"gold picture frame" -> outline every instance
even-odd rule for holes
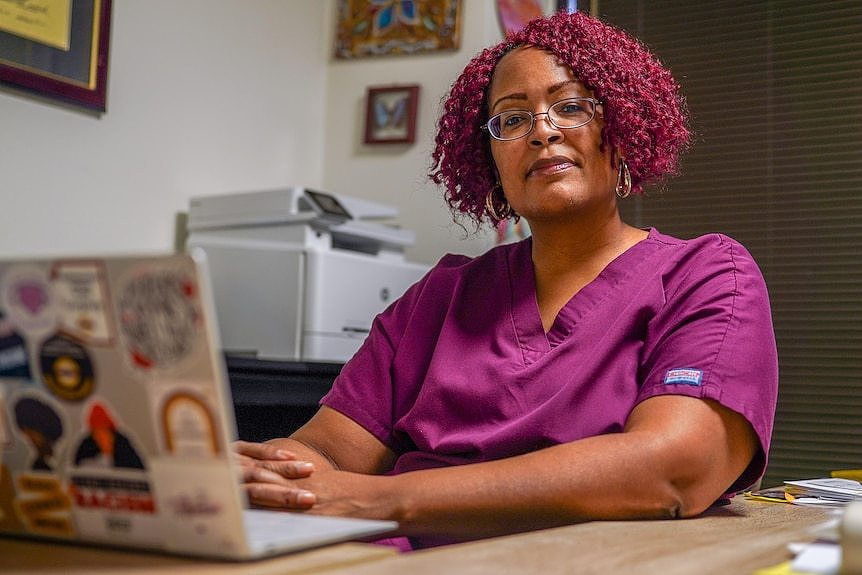
[[[461,0],[338,0],[337,11],[337,29],[335,53],[336,58],[345,59],[400,54],[414,54],[458,49],[460,42]]]
[[[0,83],[44,96],[102,112],[106,110],[108,55],[112,0],[40,0],[31,2],[7,2],[0,4]]]

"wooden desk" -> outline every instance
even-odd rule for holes
[[[666,521],[594,522],[408,553],[378,562],[331,571],[340,575],[436,575],[447,573],[470,575],[493,574],[617,574],[624,573],[672,575],[749,574],[757,569],[774,565],[791,558],[786,545],[794,541],[810,541],[816,538],[807,530],[829,519],[829,511],[777,503],[749,501],[737,496],[730,506],[713,509],[698,518]]]
[[[237,575],[314,574],[335,575],[436,575],[452,573],[468,575],[531,574],[551,575],[628,573],[669,575],[714,574],[747,574],[789,559],[788,542],[814,540],[809,528],[829,520],[829,511],[783,504],[748,501],[738,496],[729,507],[716,508],[695,519],[666,521],[594,522],[438,548],[399,555],[392,549],[369,544],[351,543],[250,563],[224,563],[159,555],[0,538],[0,573],[88,574],[99,573],[140,573]]]
[[[84,575],[103,574],[139,574],[148,573],[187,575],[283,575],[326,574],[331,569],[344,568],[349,572],[358,565],[397,556],[397,550],[379,545],[356,543],[347,543],[263,560],[241,563],[203,560],[152,553],[119,550],[0,537],[0,572],[5,575],[22,574]]]

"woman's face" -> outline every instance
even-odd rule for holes
[[[533,131],[518,140],[502,141],[491,139],[491,151],[506,198],[517,213],[534,225],[543,221],[570,220],[586,216],[605,217],[616,213],[615,183],[616,175],[609,150],[601,151],[602,109],[600,105],[592,122],[578,128],[558,129],[551,124],[545,115],[535,118]],[[524,47],[512,51],[500,60],[493,75],[488,94],[489,117],[506,110],[520,109],[543,114],[555,103],[566,98],[595,96],[574,77],[571,70],[550,53],[534,47]]]

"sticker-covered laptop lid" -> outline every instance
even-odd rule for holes
[[[228,459],[234,423],[206,285],[194,257],[180,254],[160,257],[119,257],[84,259],[53,259],[0,262],[0,532],[227,556],[244,554],[246,542],[242,533],[242,505]]]

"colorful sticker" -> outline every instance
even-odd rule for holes
[[[107,302],[107,286],[105,280],[105,271],[101,262],[58,262],[51,271],[53,293],[62,325],[65,331],[78,337],[89,343],[99,345],[110,345],[112,338],[112,323]]]
[[[59,537],[71,537],[74,533],[74,528],[71,516],[71,500],[63,489],[59,479],[55,476],[22,474],[17,477],[17,497],[14,502],[15,510],[27,529],[32,532],[44,535]]]
[[[40,397],[26,395],[18,398],[12,406],[16,425],[28,446],[32,449],[34,456],[29,465],[30,471],[47,472],[53,472],[55,468],[55,446],[62,438],[64,431],[64,425],[57,410]]]
[[[0,448],[6,450],[10,449],[13,443],[13,438],[9,424],[3,392],[4,391],[2,387],[0,387]]]
[[[73,338],[64,334],[57,334],[44,342],[39,353],[39,357],[42,379],[51,392],[63,399],[70,400],[81,400],[87,397],[92,393],[94,385],[94,371],[92,362],[85,348]]]
[[[11,532],[21,531],[25,527],[14,508],[15,490],[12,477],[7,467],[0,462],[0,531]]]
[[[0,312],[0,377],[14,377],[28,380],[31,376],[28,353],[25,340],[16,332],[14,324]]]
[[[221,451],[215,419],[210,409],[204,401],[198,395],[185,391],[177,391],[166,398],[161,408],[160,419],[165,442],[165,447],[167,451],[176,456],[189,457],[212,457],[218,455]]]
[[[69,488],[69,492],[76,507],[83,509],[100,510],[147,514],[154,514],[156,510],[154,497],[149,483],[144,479],[133,479],[114,477],[95,477],[76,474],[72,476]]]
[[[225,460],[197,461],[192,462],[154,458],[152,465],[153,482],[159,487],[156,493],[158,507],[163,523],[167,548],[171,549],[177,541],[182,541],[185,552],[228,554],[238,546],[243,539],[244,526],[234,472]]]
[[[11,321],[29,335],[43,335],[56,329],[58,319],[47,275],[43,269],[34,266],[22,265],[8,270],[0,283],[0,303],[8,314]]]
[[[120,430],[116,416],[111,414],[106,404],[102,402],[93,402],[85,412],[85,425],[88,432],[75,449],[72,463],[77,467],[112,469],[118,468],[143,470],[146,466],[128,435]]]
[[[120,328],[131,363],[137,368],[143,370],[162,369],[170,367],[188,356],[196,344],[202,323],[197,297],[197,287],[194,281],[184,273],[171,270],[148,270],[136,274],[123,286],[118,303]]]
[[[148,544],[158,547],[162,545],[163,532],[152,487],[143,473],[123,471],[102,472],[98,475],[94,475],[88,470],[80,470],[72,475],[69,484],[69,493],[74,505],[73,514],[78,532],[82,537],[115,541],[119,538],[133,537],[137,543]]]

